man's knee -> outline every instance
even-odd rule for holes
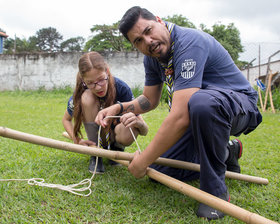
[[[216,112],[218,104],[217,101],[214,96],[204,91],[199,91],[192,95],[192,96],[189,101],[188,107],[189,107],[190,118],[193,119],[197,118],[202,120],[200,121],[202,121],[209,118]]]

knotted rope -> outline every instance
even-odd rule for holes
[[[92,184],[92,181],[96,173],[96,171],[98,163],[98,158],[96,155],[96,162],[94,171],[91,177],[83,180],[76,184],[66,185],[57,184],[45,183],[45,180],[42,178],[19,179],[0,179],[0,182],[11,181],[26,181],[30,185],[34,185],[38,186],[45,187],[67,191],[73,194],[86,197],[90,195],[92,192],[91,188]],[[140,148],[138,144],[134,134],[131,128],[129,126],[129,129],[133,137],[133,138],[137,145],[139,151],[141,152]],[[119,118],[122,116],[108,116],[104,119],[111,118]],[[98,137],[99,140],[100,138],[101,126],[99,126]],[[98,149],[100,146],[100,141],[98,141]],[[85,192],[88,191],[88,193],[82,193]]]

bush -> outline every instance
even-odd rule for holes
[[[142,94],[143,92],[143,88],[141,86],[137,86],[132,88],[132,92],[135,98],[136,98]]]
[[[167,88],[165,82],[162,90],[161,103],[165,103],[168,104],[168,93]]]
[[[275,109],[280,110],[280,86],[277,86],[279,87],[272,90],[272,94],[273,102]]]

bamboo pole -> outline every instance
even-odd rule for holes
[[[271,88],[271,84],[272,78],[273,76],[278,74],[278,72],[274,73],[272,73],[271,69],[269,72],[268,80],[268,84],[265,95],[264,110],[265,111],[266,111],[266,107],[268,100],[268,93],[270,97],[269,99],[270,99],[271,108],[273,113],[275,113],[274,105],[273,102]]]
[[[200,172],[200,165],[183,161],[173,160],[172,159],[160,158],[160,162],[159,163],[164,165],[169,166],[176,168],[186,169],[195,171]],[[228,178],[232,179],[245,181],[254,183],[263,184],[268,184],[268,180],[266,179],[248,175],[244,174],[236,173],[237,172],[226,171],[225,176]],[[63,132],[63,136],[71,140],[72,140],[68,133],[67,132]]]
[[[0,136],[17,140],[31,143],[49,147],[67,151],[96,156],[103,157],[114,160],[114,159],[131,161],[133,158],[133,154],[131,153],[116,151],[106,150],[96,147],[90,147],[71,143],[52,139],[22,132],[0,126]],[[200,165],[188,162],[170,159],[164,158],[158,158],[154,163],[159,165],[168,166],[181,169],[185,169],[200,172]],[[242,174],[234,172],[227,171],[224,175],[228,178],[245,181],[258,184],[263,184],[267,185],[269,183],[268,179],[259,177]]]
[[[262,97],[261,93],[261,89],[258,85],[258,93],[260,102],[261,108],[263,112],[265,111],[264,108]]]
[[[276,224],[278,223],[268,219],[255,213],[253,213],[233,204],[223,200],[208,193],[194,187],[176,179],[164,174],[157,171],[148,167],[146,175],[155,180],[171,188],[200,202],[218,210],[230,216],[249,224]],[[128,166],[130,162],[121,160],[114,160],[123,165]]]
[[[212,195],[178,180],[174,178],[168,176],[148,167],[146,175],[155,180],[163,184],[188,196],[196,200],[220,211],[242,221],[246,223],[253,224],[275,224],[277,223],[264,217],[246,210],[237,206]],[[6,128],[0,127],[0,136],[6,137],[36,144],[55,148],[59,149],[63,149],[67,151],[72,151],[84,154],[97,155],[95,156],[105,157],[113,160],[128,167],[129,163],[128,161],[118,160],[123,156],[118,156],[118,154],[123,155],[127,154],[127,153],[119,152],[111,153],[115,151],[103,150],[99,149],[96,147],[90,147],[77,145],[70,143],[63,142],[56,140],[50,139],[21,132]],[[128,154],[129,160],[131,160],[134,155]]]
[[[274,112],[275,114],[275,108],[274,107],[272,95],[271,86],[272,77],[277,74],[279,73],[277,72],[273,74],[270,74],[269,81],[269,88],[270,102],[273,114]]]

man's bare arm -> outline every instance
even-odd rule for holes
[[[157,107],[160,101],[162,87],[162,83],[158,85],[152,86],[145,86],[144,88],[143,95],[142,95],[135,99],[129,102],[127,102],[115,104],[100,111],[99,112],[96,117],[95,122],[99,125],[100,125],[104,128],[109,124],[107,119],[104,118],[107,117],[117,115],[123,113],[131,112],[135,114],[140,114],[145,113]]]
[[[145,86],[144,88],[143,95],[141,95],[134,100],[129,102],[123,103],[123,112],[127,113],[128,112],[132,112],[136,114],[146,113],[147,112],[157,107],[160,101],[162,86],[162,84],[158,85],[152,86]]]
[[[147,98],[144,96],[142,95],[137,98],[137,99],[141,109],[144,111],[149,111],[151,107],[151,105]]]
[[[161,155],[165,152],[180,139],[187,129],[189,125],[189,119],[188,104],[189,100],[193,94],[199,90],[199,88],[192,88],[188,89],[185,89],[174,92],[172,103],[172,107],[170,112],[163,122],[155,136],[145,150],[138,155],[137,152],[128,168],[133,175],[138,178],[142,177],[146,172],[146,168],[151,164]],[[170,130],[175,130],[177,131],[170,132]]]

